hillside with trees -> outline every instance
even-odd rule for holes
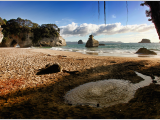
[[[34,37],[31,37],[33,44],[34,43],[36,43],[41,39],[45,37],[45,38],[54,37],[58,37],[60,32],[60,28],[55,24],[45,24],[39,25],[36,23],[34,23],[30,20],[25,19],[21,19],[19,16],[17,19],[11,19],[7,21],[7,20],[0,18],[0,24],[3,29],[2,34],[3,32],[4,37],[2,41],[3,43],[3,41],[7,41],[7,40],[10,34],[11,35],[20,36],[21,33],[33,33]],[[22,41],[25,41],[25,37],[26,36],[22,37]]]

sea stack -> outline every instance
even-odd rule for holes
[[[142,41],[138,43],[151,43],[149,39],[142,39]]]
[[[99,46],[99,42],[93,38],[95,36],[91,35],[90,35],[85,47],[98,47]]]
[[[78,44],[83,44],[83,42],[84,41],[80,40],[79,39]]]

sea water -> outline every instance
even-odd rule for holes
[[[160,58],[160,43],[105,43],[105,46],[100,46],[91,48],[87,48],[85,47],[85,43],[83,44],[79,44],[76,42],[67,42],[67,44],[66,46],[50,47],[41,47],[44,49],[49,49],[54,50],[63,51],[78,52],[83,54],[87,54],[101,56],[110,56],[127,57],[149,57]],[[157,55],[143,55],[135,54],[136,50],[137,52],[139,48],[143,48],[144,47],[148,49],[157,53]]]

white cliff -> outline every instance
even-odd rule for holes
[[[2,42],[3,36],[2,32],[3,28],[2,29],[0,25],[0,44]]]

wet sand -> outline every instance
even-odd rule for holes
[[[133,71],[137,71],[148,76],[152,75],[156,76],[160,76],[160,58],[151,58],[121,57],[85,55],[80,53],[72,52],[58,51],[43,49],[36,49],[14,48],[1,48],[0,51],[0,106],[1,104],[0,110],[2,111],[0,114],[0,118],[51,118],[49,119],[58,118],[62,119],[65,118],[76,118],[74,119],[83,118],[111,118],[123,118],[121,119],[129,118],[127,119],[136,118],[160,118],[160,110],[159,112],[160,104],[159,105],[160,99],[159,97],[160,93],[160,86],[155,84],[150,85],[142,88],[139,88],[135,94],[135,97],[127,103],[114,105],[106,108],[100,108],[100,109],[87,106],[74,106],[64,103],[64,95],[70,90],[80,85],[85,83],[97,81],[105,79],[122,79],[131,81],[131,83],[137,83],[143,80],[143,79],[137,76]],[[70,72],[62,72],[47,74],[40,75],[36,75],[36,73],[50,63],[57,63],[61,65],[64,70]],[[77,71],[76,73],[73,71]]]

